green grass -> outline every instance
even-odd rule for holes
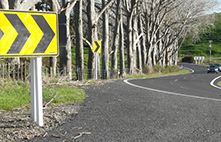
[[[219,81],[217,85],[220,86],[221,86],[221,80],[220,83]]]
[[[43,88],[43,98],[44,102],[48,102],[55,96],[56,96],[55,99],[53,99],[52,103],[73,103],[77,102],[75,103],[83,102],[81,101],[85,98],[84,91],[78,88],[69,86],[50,86],[52,87],[47,87]]]
[[[145,74],[136,74],[132,76],[128,75],[124,77],[126,78],[145,78],[156,77],[168,75],[172,75],[181,74],[187,73],[190,71],[188,70],[179,70],[181,71],[170,73],[161,73],[147,74],[149,75]]]
[[[1,82],[0,80],[0,90],[1,88],[0,95],[0,110],[12,110],[12,109],[21,107],[26,106],[30,104],[31,96],[31,92],[30,87],[31,86],[26,83],[22,82],[18,82],[2,80]],[[85,97],[84,91],[78,88],[70,86],[52,86],[48,87],[43,87],[43,103],[47,103],[48,102],[55,96],[55,97],[51,103],[78,103],[82,102]]]
[[[5,80],[0,80],[0,110],[12,110],[12,109],[30,105],[31,94],[30,85],[26,83],[22,82],[18,82]],[[73,103],[78,103],[82,102],[85,97],[85,95],[84,91],[76,87],[68,86],[49,86],[47,87],[43,87],[43,104],[47,103],[54,98],[51,104],[57,104],[64,103],[68,104]],[[168,75],[172,75],[188,73],[190,71],[188,70],[179,70],[177,71],[176,67],[168,68],[170,67],[163,68],[159,68],[157,65],[155,68],[155,72],[151,74],[135,74],[132,76],[127,75],[125,78],[146,78],[163,76]],[[95,80],[86,80],[89,82],[95,82]],[[52,80],[54,81],[48,81],[51,82],[57,82],[57,80]],[[164,73],[162,73],[158,71],[159,69],[163,72]],[[218,85],[221,86],[221,82],[219,82]],[[175,69],[173,70],[171,72],[171,69]]]
[[[1,81],[0,84],[0,110],[10,110],[14,108],[23,106],[28,104],[29,102],[30,104],[30,87],[25,83],[19,82],[5,81]]]

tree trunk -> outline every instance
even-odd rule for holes
[[[111,63],[111,70],[113,70],[111,74],[111,78],[112,77],[116,76],[114,75],[117,74],[117,57],[119,42],[119,34],[120,34],[119,32],[121,24],[121,20],[122,21],[120,13],[121,9],[121,0],[117,0],[116,14],[115,25],[114,33],[113,38],[112,54]]]
[[[8,0],[1,0],[1,3],[2,9],[9,9],[9,5]]]
[[[134,11],[134,15],[136,15],[136,16],[132,16],[134,17],[132,21],[133,21],[132,24],[133,28],[132,35],[132,53],[133,57],[132,55],[133,67],[133,72],[132,74],[136,72],[136,68],[138,67],[137,61],[139,61],[136,59],[140,58],[138,56],[140,55],[136,53],[138,52],[137,49],[137,45],[136,41],[138,37],[138,26],[137,28],[138,20],[137,16],[136,14],[137,10],[136,10]]]
[[[32,8],[32,6],[41,1],[42,0],[24,0],[21,4],[17,3],[18,5],[17,4],[17,9],[24,10],[28,10]]]
[[[96,13],[95,8],[95,2],[94,0],[90,0],[88,1],[87,10],[88,26],[88,39],[91,44],[94,42],[92,41],[98,40],[98,34],[97,36],[98,30],[97,23],[100,17],[103,13],[114,0],[110,0],[101,10],[98,14]],[[88,79],[90,79],[94,78],[94,74],[95,60],[93,51],[89,49],[88,67]],[[100,65],[98,61],[98,69],[100,69],[99,65]]]
[[[127,50],[128,64],[129,74],[134,74],[136,66],[134,66],[135,61],[136,57],[134,54],[135,50],[133,49],[135,48],[133,44],[133,23],[132,25],[133,19],[133,15],[135,7],[136,0],[132,0],[131,3],[131,7],[129,9],[129,4],[130,2],[127,0],[126,0],[127,8],[126,7],[127,11],[127,27],[126,31],[127,37]]]
[[[125,72],[125,68],[124,53],[124,35],[123,20],[123,16],[122,9],[121,7],[119,12],[121,17],[120,20],[121,18],[120,23],[120,42],[119,46],[120,58],[120,76],[124,76]],[[122,3],[121,4],[122,6]]]
[[[70,14],[74,6],[78,0],[73,0],[72,3],[64,3],[69,1],[68,0],[64,0],[63,7],[66,7],[64,13],[66,16],[66,30],[67,42],[66,47],[61,47],[60,50],[60,70],[61,74],[66,75],[69,80],[73,79],[72,78],[72,62],[71,60],[72,56],[71,49],[72,41],[71,43],[70,26]],[[53,2],[58,4],[56,0],[53,0]],[[61,7],[60,8],[61,10]]]
[[[50,65],[49,63],[50,69],[51,69],[53,70],[49,72],[53,74],[52,75],[54,78],[56,75],[57,60],[57,57],[50,57]],[[57,6],[51,1],[50,0],[50,4],[52,8],[52,11],[58,12]]]
[[[88,25],[88,33],[89,31],[88,39],[91,44],[93,43],[93,41],[97,40],[97,24],[95,20],[96,18],[95,5],[95,1],[93,0],[89,0],[88,2],[87,9]],[[88,67],[88,79],[90,79],[94,78],[94,70],[93,72],[95,65],[94,58],[94,54],[93,52],[89,47]]]
[[[102,51],[102,79],[107,79],[107,75],[109,66],[109,53],[108,55],[109,47],[109,41],[108,43],[109,39],[109,9],[107,9],[103,14],[103,33],[102,48],[101,53]],[[106,0],[102,0],[102,4],[103,8],[104,8],[107,2]]]
[[[76,35],[76,75],[78,80],[84,80],[84,58],[83,53],[84,55],[83,44],[83,29],[82,12],[82,0],[78,0],[80,1],[76,4],[75,11],[75,25],[76,29],[75,27]]]
[[[72,9],[71,8],[67,8],[69,9],[66,9],[65,16],[66,14],[66,21],[67,19],[66,23],[67,39],[67,43],[66,48],[67,54],[66,59],[67,57],[67,64],[66,68],[67,74],[68,79],[71,80],[72,78],[72,63],[71,59],[72,57],[71,46],[72,44],[70,34],[70,27],[69,29],[70,25],[70,14]]]
[[[146,35],[144,33],[143,27],[144,28],[142,21],[142,17],[143,16],[139,15],[139,22],[138,20],[139,32],[141,34],[143,34],[143,36],[141,40],[140,47],[141,45],[141,62],[142,66],[141,64],[142,67],[146,64],[147,60],[147,53],[146,40],[145,42]]]

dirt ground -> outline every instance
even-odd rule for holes
[[[47,136],[47,131],[52,129],[59,125],[60,125],[65,122],[66,119],[73,117],[78,114],[78,111],[80,108],[79,104],[74,103],[76,104],[60,104],[59,106],[55,107],[51,104],[48,106],[44,108],[43,112],[44,126],[42,127],[37,126],[35,122],[31,120],[31,110],[30,105],[26,106],[26,107],[14,109],[10,111],[0,110],[0,142],[6,142],[23,140],[27,140],[36,137],[42,137]],[[66,84],[59,84],[62,85],[69,85],[78,87],[83,89],[88,87],[86,86],[90,85],[95,86],[100,86],[110,81],[98,81],[89,83],[89,82],[82,83],[77,81],[74,81]]]

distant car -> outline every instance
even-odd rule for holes
[[[218,67],[214,65],[209,65],[211,66],[207,67],[207,73],[213,72],[218,73]]]
[[[221,73],[221,65],[218,63],[216,63],[212,64],[218,68],[218,72],[219,70]]]

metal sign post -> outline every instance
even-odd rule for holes
[[[43,105],[42,100],[43,102],[42,91],[42,57],[35,57],[31,58],[31,111],[32,109],[31,114],[32,120],[36,122],[38,126],[43,126]]]
[[[97,81],[98,77],[98,66],[99,54],[101,51],[101,42],[99,39],[98,41],[94,41],[93,44],[93,51],[95,54],[95,78]]]
[[[98,54],[100,53],[95,53],[95,78],[97,81],[98,77]]]

